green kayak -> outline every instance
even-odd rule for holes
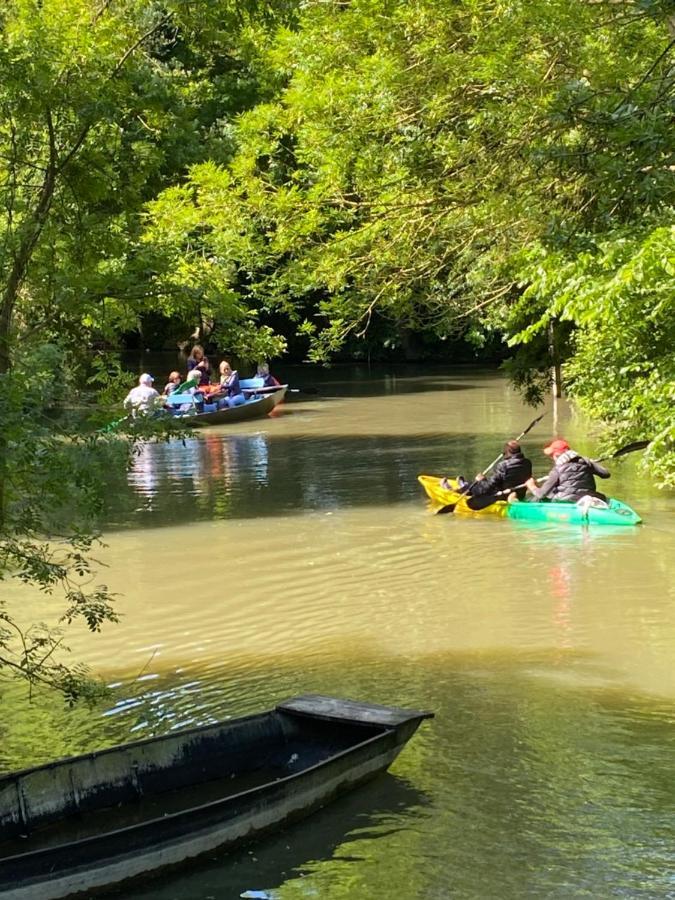
[[[540,522],[604,525],[636,525],[642,522],[640,517],[631,507],[615,499],[610,499],[608,508],[593,508],[583,509],[572,502],[514,502],[507,505],[506,516],[511,519]]]

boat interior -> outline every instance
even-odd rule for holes
[[[137,824],[227,798],[274,782],[305,770],[388,730],[384,726],[345,721],[338,722],[275,711],[147,740],[60,761],[0,778],[0,859],[63,844]]]

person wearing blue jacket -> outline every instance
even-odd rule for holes
[[[219,367],[221,392],[226,395],[225,401],[229,407],[242,405],[245,401],[245,397],[241,389],[238,372],[232,369],[229,361],[223,360]]]

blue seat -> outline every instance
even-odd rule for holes
[[[264,382],[263,378],[257,377],[254,377],[246,379],[241,379],[239,380],[241,390],[252,391],[258,390],[264,387]]]
[[[173,393],[165,398],[165,405],[171,407],[177,407],[188,404],[190,405],[194,405],[194,396],[186,392],[178,394]]]

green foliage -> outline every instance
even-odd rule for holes
[[[88,680],[82,667],[68,667],[63,661],[63,626],[81,619],[91,631],[98,631],[104,623],[117,621],[112,596],[104,584],[95,584],[96,568],[91,554],[98,539],[95,529],[96,513],[103,507],[107,470],[124,465],[129,451],[123,444],[99,436],[62,432],[45,411],[54,401],[59,388],[50,380],[28,382],[15,374],[0,376],[0,417],[3,428],[0,443],[1,484],[0,489],[0,579],[11,578],[49,594],[60,591],[65,601],[60,624],[51,627],[43,623],[23,626],[16,614],[0,600],[0,667],[27,680],[31,686],[39,683],[57,688],[72,702],[78,694],[93,700],[101,687]],[[45,360],[49,361],[54,348],[45,349]]]
[[[523,301],[533,300],[546,308],[544,314],[525,330],[514,336],[514,341],[528,343],[550,316],[576,325],[574,352],[565,370],[570,392],[590,414],[608,423],[616,445],[634,438],[654,439],[643,464],[664,484],[675,485],[675,293],[672,280],[675,275],[675,228],[671,225],[651,226],[647,223],[641,228],[622,228],[595,241],[591,248],[573,258],[563,252],[543,253],[534,270],[523,272],[529,283]]]
[[[136,422],[127,437],[104,428],[129,379],[107,350],[141,323],[168,316],[187,332],[210,335],[220,349],[252,362],[284,353],[287,339],[269,324],[286,321],[309,346],[309,359],[322,361],[347,348],[354,356],[403,345],[410,333],[452,342],[463,335],[474,348],[502,337],[514,351],[508,371],[530,400],[539,401],[550,384],[551,334],[569,393],[591,414],[606,423],[615,442],[653,437],[645,463],[664,485],[675,481],[673,246],[675,195],[672,122],[674,28],[671,2],[524,0],[499,5],[485,0],[274,0],[164,1],[6,0],[0,14],[0,573],[64,596],[64,624],[81,617],[93,631],[115,616],[106,587],[92,584],[91,556],[106,474],[127,464],[136,440],[169,436],[174,428],[149,419]],[[23,630],[1,606],[0,665],[60,687],[70,699],[83,687],[82,673],[57,662],[61,638],[41,625]],[[89,404],[95,391],[100,413],[74,430],[57,410]]]
[[[258,40],[258,62],[274,92],[237,118],[232,133],[236,153],[225,165],[194,165],[183,187],[171,189],[150,205],[146,240],[169,259],[172,282],[221,298],[222,317],[236,322],[243,309],[285,313],[311,343],[309,358],[324,361],[356,338],[365,339],[374,320],[389,322],[393,332],[428,331],[439,337],[501,333],[516,350],[509,371],[531,400],[540,399],[550,382],[550,322],[554,325],[555,352],[575,397],[622,437],[659,434],[648,461],[666,482],[671,476],[668,401],[670,362],[664,343],[651,341],[645,328],[628,341],[630,315],[648,318],[658,297],[646,286],[638,300],[625,267],[602,305],[599,300],[613,265],[610,243],[643,241],[645,232],[671,222],[674,193],[672,145],[673,39],[668,4],[520,2],[495,6],[478,0],[451,5],[434,0],[356,0],[347,4],[338,1],[303,3],[295,28],[278,28],[272,39]],[[609,368],[604,392],[590,377],[593,344]],[[620,372],[648,361],[651,367],[639,379]],[[581,286],[587,304],[569,302]],[[621,384],[622,408],[609,402]]]
[[[253,64],[255,35],[261,28],[257,16],[269,25],[292,16],[293,3],[260,4],[218,0],[198,7],[178,0],[162,5],[153,0],[94,4],[89,0],[11,0],[4,6],[0,52],[0,279],[0,371],[8,368],[12,343],[19,331],[74,344],[95,340],[117,345],[121,332],[134,329],[148,309],[183,313],[187,334],[202,323],[201,292],[215,290],[214,304],[221,303],[220,285],[200,276],[195,263],[167,288],[166,260],[141,239],[143,204],[181,176],[189,165],[208,158],[223,163],[233,152],[231,117],[254,102],[259,90]],[[194,287],[182,290],[191,274],[195,277]]]
[[[137,441],[182,433],[178,427],[150,420],[136,423],[128,436],[101,426],[112,418],[110,409],[128,389],[128,378],[108,352],[90,356],[91,344],[118,346],[121,333],[134,328],[148,311],[180,311],[188,333],[202,324],[209,305],[228,311],[232,289],[195,263],[166,276],[166,258],[142,239],[144,203],[182,176],[189,165],[210,158],[221,164],[233,154],[231,117],[254,102],[261,92],[253,65],[262,29],[291,20],[296,3],[220,0],[195,5],[181,0],[125,0],[124,4],[86,0],[7,0],[0,10],[0,574],[64,596],[63,625],[82,618],[92,631],[116,617],[106,586],[94,584],[93,544],[109,472],[125,469]],[[70,700],[89,688],[81,669],[60,663],[61,635],[44,625],[23,627],[1,604],[0,668],[60,689]],[[217,323],[222,342],[264,357],[283,351],[283,339],[256,327],[253,309],[245,305]],[[99,402],[96,414],[84,422],[95,391]],[[71,412],[80,413],[74,427]]]

